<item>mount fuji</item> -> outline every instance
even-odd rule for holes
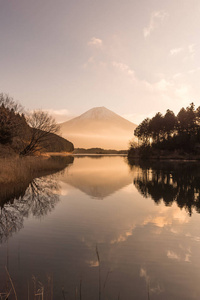
[[[133,139],[133,133],[137,125],[127,120],[119,115],[104,107],[96,107],[89,110],[77,117],[65,122],[60,124],[60,130],[63,137],[68,139],[73,142],[75,148],[95,148],[97,147],[107,149],[114,149],[119,150],[124,149],[128,149],[129,141]]]

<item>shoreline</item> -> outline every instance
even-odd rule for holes
[[[43,156],[29,156],[25,157],[13,156],[4,157],[0,158],[0,186],[3,184],[10,184],[21,183],[25,182],[30,179],[30,180],[36,177],[41,177],[49,174],[54,173],[63,169],[69,164],[73,162],[73,157],[69,156],[60,156],[60,160],[55,158],[57,157],[41,155]]]
[[[133,156],[127,156],[128,160],[135,160],[133,159],[147,161],[151,160],[164,161],[186,161],[190,162],[195,161],[200,161],[200,156],[189,155],[185,155],[167,156],[162,155],[158,156],[154,155],[148,157],[144,157],[137,155]]]
[[[64,169],[73,162],[73,157],[68,156],[66,157],[60,157],[59,159],[55,159],[55,157],[38,157],[24,157],[22,158],[18,157],[0,158],[0,208],[6,201],[12,201],[15,197],[19,197],[24,194],[27,188],[32,181],[36,178],[40,178],[48,175],[52,175],[63,170]]]

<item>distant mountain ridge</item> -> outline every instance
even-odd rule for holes
[[[72,141],[75,147],[86,148],[100,147],[106,149],[115,149],[119,150],[128,148],[129,141],[133,138],[133,131],[138,126],[108,109],[104,107],[96,107],[89,110],[77,117],[65,122],[60,124],[60,129],[62,136]]]

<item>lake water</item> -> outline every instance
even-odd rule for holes
[[[37,294],[44,293],[43,299],[83,299],[87,300],[104,299],[118,299],[123,300],[136,299],[167,300],[200,299],[200,171],[200,166],[196,163],[181,162],[139,163],[128,164],[125,157],[110,156],[106,157],[75,157],[73,162],[60,173],[35,179],[23,193],[14,200],[9,201],[2,206],[0,220],[0,293],[11,289],[11,279],[15,288],[18,299],[42,299],[42,296],[33,296]],[[13,291],[8,299],[15,299]],[[6,267],[9,273],[10,279],[6,271]]]

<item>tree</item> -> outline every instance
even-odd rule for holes
[[[149,144],[150,142],[149,125],[150,120],[147,117],[142,123],[141,122],[134,131],[134,135],[139,138],[137,139],[139,140],[143,140],[141,141],[145,144]]]
[[[191,135],[191,134],[195,133],[197,125],[198,109],[196,112],[193,103],[191,103],[190,106],[185,109],[183,108],[180,110],[177,116],[178,122],[178,129],[179,133],[181,132],[185,132]]]
[[[149,125],[150,131],[153,139],[154,141],[159,142],[164,133],[164,124],[163,119],[164,119],[161,113],[159,112],[150,120]]]
[[[177,119],[173,111],[172,111],[168,109],[165,114],[163,122],[164,122],[164,130],[167,135],[167,139],[168,138],[175,132],[176,125],[177,123]]]
[[[135,136],[141,141],[140,149],[149,147],[153,150],[157,149],[171,151],[178,151],[188,153],[193,153],[195,154],[200,153],[200,106],[196,110],[193,102],[186,108],[181,108],[176,117],[172,110],[167,110],[163,117],[161,113],[157,113],[152,119],[146,119],[142,122],[139,125],[134,132]],[[148,142],[152,139],[152,143]]]
[[[197,124],[196,123],[197,118],[196,115],[195,107],[194,103],[191,103],[189,107],[186,108],[187,117],[188,129],[188,130],[191,135],[195,133],[196,131]]]
[[[20,104],[7,94],[3,93],[0,93],[0,106],[2,106],[2,105],[7,109],[10,111],[12,110],[15,113],[22,113],[24,110],[23,106]]]
[[[12,117],[9,111],[9,110],[6,109],[3,104],[0,107],[0,143],[3,144],[11,143],[12,139]]]
[[[6,94],[0,93],[0,143],[3,144],[12,143],[14,137],[19,136],[21,131],[24,131],[26,126],[26,121],[22,112],[23,110],[22,106],[13,100],[10,96]]]
[[[49,142],[51,140],[52,134],[54,134],[59,131],[59,127],[56,123],[53,117],[51,116],[46,112],[40,110],[38,111],[34,111],[32,114],[28,115],[26,119],[28,124],[31,128],[31,132],[30,137],[28,141],[26,141],[26,144],[24,148],[20,153],[20,155],[30,155],[45,148],[45,147]]]

